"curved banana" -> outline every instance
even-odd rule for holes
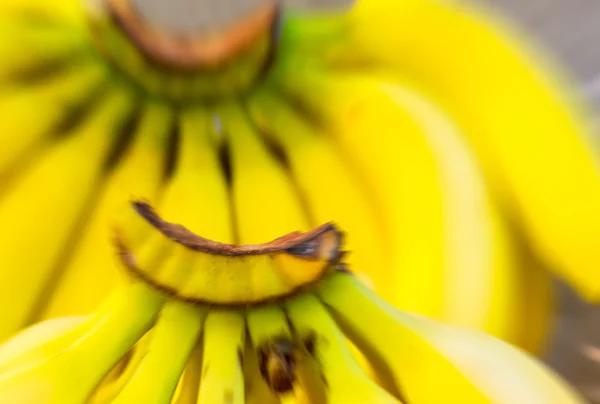
[[[336,273],[319,289],[319,296],[331,311],[342,329],[368,357],[384,358],[396,381],[398,387],[409,402],[422,403],[436,403],[445,401],[451,396],[453,401],[469,403],[550,403],[563,404],[584,402],[577,394],[542,365],[509,344],[478,331],[451,325],[446,325],[417,315],[400,312],[380,299],[349,274]],[[367,324],[378,324],[368,328]]]
[[[537,49],[529,45],[521,33],[504,21],[474,6],[436,0],[359,0],[347,15],[319,19],[313,24],[302,17],[288,22],[289,31],[282,46],[294,47],[296,57],[281,62],[292,75],[301,70],[298,60],[321,60],[330,66],[351,69],[355,66],[387,66],[437,92],[447,110],[458,123],[480,156],[504,203],[511,207],[526,230],[529,241],[556,272],[574,285],[584,297],[592,301],[600,299],[600,276],[596,264],[600,259],[600,160],[592,136],[592,113],[575,97],[570,80]]]
[[[86,320],[87,316],[71,316],[45,321],[34,325],[23,330],[5,342],[0,347],[0,373],[6,372],[9,368],[16,368],[22,365],[50,357],[63,350],[75,341],[81,333],[81,325]]]
[[[84,29],[74,30],[61,24],[53,24],[48,21],[42,22],[38,20],[37,23],[31,20],[31,15],[23,15],[2,13],[4,2],[0,6],[0,56],[4,62],[0,65],[0,86],[2,90],[13,85],[35,83],[42,80],[51,78],[55,73],[69,68],[69,64],[77,64],[83,59],[90,61],[93,51],[88,42]]]
[[[400,402],[368,378],[354,358],[346,345],[345,338],[323,306],[314,295],[307,294],[293,300],[286,305],[287,313],[296,332],[302,338],[314,334],[314,354],[321,367],[321,373],[326,385],[327,402],[332,404],[361,403],[383,403],[396,404]]]
[[[149,338],[152,333],[152,329],[136,343],[128,354],[123,357],[103,379],[97,386],[87,401],[91,404],[110,404],[118,394],[122,391],[124,386],[130,381],[137,369],[141,361],[147,353]]]
[[[104,68],[88,60],[82,63],[73,63],[72,67],[41,83],[16,85],[0,90],[0,119],[2,119],[4,135],[0,137],[0,183],[4,189],[11,177],[16,175],[17,169],[22,168],[38,154],[62,136],[61,127],[67,126],[69,121],[77,119],[83,112],[80,108],[74,106],[84,106],[97,96],[99,89],[106,90],[106,72]]]
[[[112,169],[97,199],[97,204],[85,231],[77,245],[52,292],[50,299],[40,318],[48,318],[90,312],[99,304],[117,280],[122,279],[122,270],[114,252],[113,237],[114,226],[118,223],[128,229],[128,235],[137,240],[144,229],[134,229],[139,222],[129,204],[130,199],[143,197],[157,201],[165,171],[166,157],[164,152],[171,131],[172,121],[171,111],[165,105],[157,103],[149,103],[142,110],[140,120],[132,135],[132,144],[127,147],[117,166]]]
[[[242,313],[228,310],[215,310],[208,313],[204,328],[204,343],[202,377],[200,382],[199,403],[217,403],[222,402],[234,404],[243,404],[245,399],[244,392],[244,380],[241,360],[243,356],[245,341],[245,323]]]
[[[14,269],[0,271],[0,304],[12,307],[5,314],[0,325],[0,341],[22,327],[37,307],[32,307],[61,259],[66,244],[76,233],[79,222],[87,220],[87,208],[95,192],[95,186],[102,177],[103,170],[115,139],[111,134],[118,134],[132,107],[132,99],[119,89],[112,89],[105,97],[95,113],[80,127],[74,129],[50,147],[7,188],[0,199],[0,221],[4,230],[0,235],[0,257],[4,267]],[[28,268],[24,272],[18,268]],[[34,248],[31,253],[24,253]]]
[[[197,404],[198,388],[201,377],[203,357],[203,345],[202,341],[198,341],[191,354],[181,380],[181,389],[179,394],[173,404]]]
[[[484,330],[505,339],[513,339],[515,332],[511,317],[515,309],[511,298],[517,281],[511,248],[501,221],[478,169],[476,161],[462,140],[460,130],[435,103],[411,88],[366,75],[331,74],[313,69],[305,69],[283,83],[287,98],[304,108],[308,117],[323,123],[337,144],[363,174],[376,199],[377,207],[388,219],[386,224],[387,251],[391,253],[393,270],[357,268],[371,276],[379,294],[401,309]],[[363,138],[366,133],[371,134],[368,143]],[[311,92],[299,91],[303,88],[313,88]]]
[[[134,403],[146,403],[169,404],[171,400],[191,352],[199,337],[206,312],[204,308],[197,308],[178,301],[173,301],[165,304],[151,335],[147,353],[129,382],[112,402],[125,404]]]
[[[362,175],[349,162],[347,156],[341,154],[339,148],[321,126],[316,122],[305,122],[299,113],[286,104],[285,97],[263,92],[249,99],[249,109],[253,119],[270,141],[283,148],[290,172],[297,185],[301,200],[305,201],[312,227],[331,220],[345,230],[345,244],[350,253],[345,258],[351,270],[363,273],[371,278],[376,277],[379,282],[390,274],[373,274],[374,269],[388,267],[391,253],[385,249],[385,233],[384,218],[379,215],[374,202],[369,196],[368,185],[361,181]]]
[[[53,356],[24,365],[0,375],[0,402],[8,402],[17,404],[44,403],[78,404],[85,401],[93,392],[95,387],[112,368],[131,348],[152,325],[163,301],[163,297],[143,284],[133,283],[120,287],[94,316],[94,325],[69,347]]]
[[[218,111],[229,146],[232,182],[232,202],[235,213],[236,227],[238,231],[239,244],[253,244],[264,243],[282,235],[298,231],[303,233],[311,228],[305,212],[300,203],[294,183],[280,162],[270,153],[244,108],[238,104],[232,103],[221,107]]]
[[[520,255],[520,264],[521,289],[516,298],[521,309],[516,319],[520,324],[518,328],[519,332],[515,344],[538,357],[544,357],[549,347],[549,335],[553,335],[555,323],[555,314],[557,310],[556,294],[554,280],[551,274],[530,249],[522,247]]]

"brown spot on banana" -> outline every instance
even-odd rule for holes
[[[134,202],[133,206],[137,213],[169,241],[180,245],[192,252],[192,260],[184,260],[167,271],[149,270],[137,259],[136,252],[128,248],[125,229],[119,229],[116,233],[116,242],[122,262],[132,275],[168,294],[185,301],[220,306],[234,307],[259,305],[279,301],[306,290],[336,269],[343,255],[341,250],[343,235],[333,224],[327,223],[305,233],[293,232],[265,244],[245,245],[225,244],[204,238],[193,233],[181,225],[166,222],[145,202]]]

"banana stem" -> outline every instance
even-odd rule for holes
[[[163,63],[182,69],[214,68],[223,64],[249,49],[254,43],[271,29],[278,13],[279,0],[237,0],[235,5],[217,0],[205,0],[201,2],[189,0],[174,0],[167,3],[151,0],[105,0],[108,13],[147,56]]]

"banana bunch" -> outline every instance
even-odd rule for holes
[[[0,224],[0,306],[5,307],[0,323],[0,341],[39,322],[5,346],[29,359],[4,361],[0,401],[27,402],[22,394],[38,394],[65,403],[64,375],[82,375],[72,402],[85,400],[135,402],[169,400],[175,390],[178,400],[238,400],[245,381],[262,393],[249,402],[285,402],[273,385],[291,386],[298,400],[364,402],[374,399],[434,402],[433,397],[504,402],[559,402],[560,391],[543,399],[523,391],[520,401],[497,385],[475,368],[491,366],[483,352],[510,367],[515,378],[545,384],[544,372],[509,348],[475,332],[479,330],[541,356],[552,325],[553,296],[551,271],[565,278],[592,302],[599,297],[600,173],[585,110],[564,88],[569,88],[507,26],[474,7],[443,0],[359,0],[347,11],[301,14],[278,8],[276,1],[265,1],[260,11],[227,35],[182,37],[155,25],[128,0],[44,2],[40,0],[8,0],[0,3]],[[285,304],[266,310],[283,340],[274,339],[261,315],[229,308],[270,303],[285,294]],[[271,380],[251,370],[264,361],[296,376],[292,380]],[[296,361],[292,368],[268,352],[288,350]],[[343,262],[352,275],[331,274],[332,263]],[[371,316],[391,325],[368,331]],[[340,388],[352,378],[361,393]],[[197,348],[199,336],[210,346],[224,344],[224,348]],[[394,367],[390,362],[407,359],[412,365]],[[207,378],[205,391],[197,392],[198,380]],[[361,368],[343,365],[356,356]],[[465,328],[443,326],[423,316]],[[373,291],[395,309],[389,307],[364,288]],[[466,362],[469,355],[487,363]],[[213,374],[202,374],[209,361]],[[311,348],[304,333],[315,337]],[[32,378],[43,384],[31,389]],[[226,308],[213,315],[212,306]],[[238,364],[238,349],[246,359]],[[170,352],[176,339],[179,352]]]
[[[29,327],[0,346],[0,402],[19,404],[140,403],[340,403],[435,403],[445,400],[470,403],[584,403],[579,395],[528,354],[488,334],[399,311],[380,298],[344,267],[341,232],[333,225],[303,233],[295,232],[262,244],[228,244],[201,237],[189,230],[211,220],[208,210],[170,211],[167,197],[160,210],[174,217],[178,215],[193,219],[186,227],[165,221],[145,203],[136,203],[144,240],[136,243],[126,235],[137,226],[122,227],[119,242],[123,267],[130,275],[93,314],[85,316],[60,317]],[[244,216],[244,209],[234,209],[240,217],[240,234],[243,239],[259,238],[302,217],[291,207],[275,212],[277,220],[265,220],[262,227],[244,226],[257,218]],[[197,160],[206,150],[185,161],[190,169],[180,173],[167,195],[174,195],[196,175],[215,166],[209,161]],[[215,214],[213,225],[225,236],[231,218]],[[275,175],[265,178],[265,186],[273,188],[286,185]],[[205,199],[198,193],[197,206],[205,208],[218,199]],[[363,354],[367,362],[361,364],[351,349],[349,341]],[[245,175],[240,175],[236,193],[244,194]],[[239,143],[253,147],[251,138]]]

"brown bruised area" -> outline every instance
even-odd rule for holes
[[[280,252],[286,252],[299,258],[314,259],[321,259],[331,262],[338,262],[341,255],[340,249],[343,241],[343,234],[331,223],[324,224],[308,232],[303,233],[295,232],[285,235],[267,243],[250,245],[238,245],[221,243],[198,236],[181,225],[167,222],[160,218],[151,206],[144,202],[137,201],[132,204],[139,215],[168,238],[193,250],[216,255],[233,256],[242,256],[268,254]]]
[[[191,251],[192,259],[167,271],[145,268],[149,264],[138,259],[138,254],[127,246],[126,235],[121,231],[116,231],[116,243],[122,263],[131,275],[174,297],[188,302],[228,307],[251,306],[276,302],[307,290],[333,271],[337,270],[344,253],[341,249],[343,236],[331,222],[306,233],[291,233],[264,244],[254,245],[237,245],[225,244],[206,239],[191,232],[181,225],[169,223],[161,219],[151,206],[143,202],[134,202],[133,206],[137,213],[167,239]]]
[[[112,18],[146,56],[159,63],[183,70],[193,70],[214,69],[229,62],[252,46],[259,38],[270,34],[274,28],[279,10],[279,2],[275,0],[264,0],[260,6],[253,9],[232,23],[214,30],[192,34],[178,34],[166,32],[145,20],[132,4],[130,0],[108,0],[107,4]]]

